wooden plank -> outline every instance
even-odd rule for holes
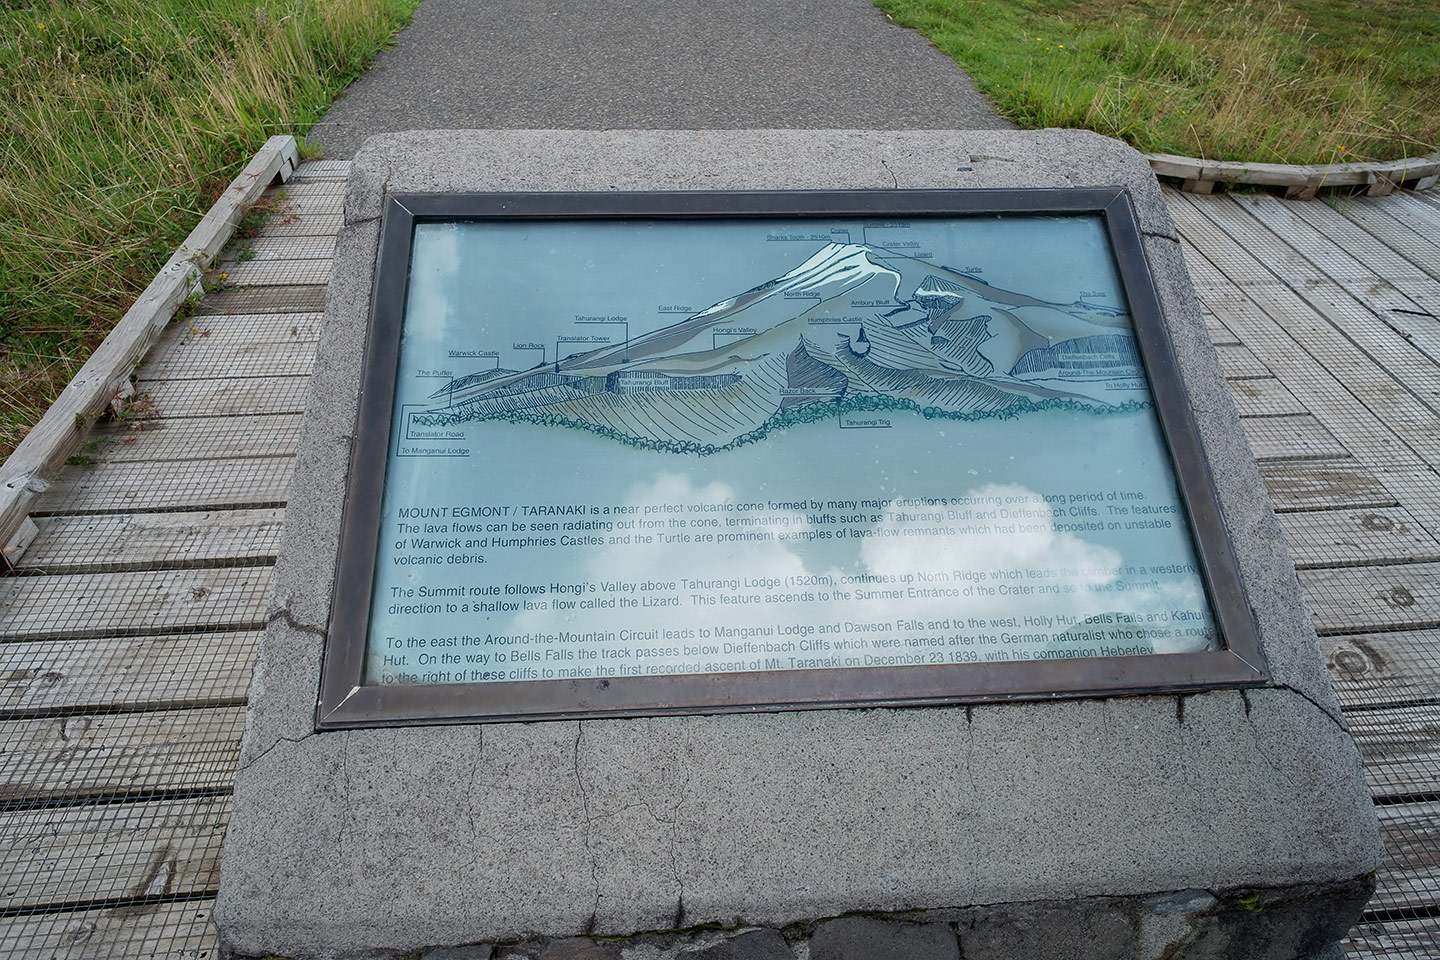
[[[1440,563],[1415,563],[1331,569],[1303,570],[1298,573],[1317,632],[1324,634],[1419,628],[1440,626]]]
[[[49,960],[118,960],[134,958],[189,958],[193,960],[212,960],[220,955],[217,935],[210,919],[213,899],[89,910],[22,915],[0,919],[0,943],[7,944],[13,957],[34,957]]]
[[[230,261],[218,263],[215,269],[218,278],[229,287],[273,286],[319,284],[329,284],[333,264],[331,259],[305,259],[253,260],[242,261]]]
[[[1440,560],[1440,541],[1418,525],[1406,510],[1394,507],[1380,507],[1371,509],[1283,513],[1277,515],[1296,564],[1299,568]]]
[[[1440,368],[1350,294],[1233,201],[1207,201],[1187,197],[1187,202],[1256,258],[1256,267],[1235,272],[1262,289],[1247,292],[1260,304],[1277,298],[1275,288],[1282,283],[1399,382],[1431,407],[1432,412],[1440,412]]]
[[[1309,413],[1306,409],[1285,387],[1279,380],[1273,377],[1239,379],[1227,381],[1241,417]]]
[[[255,629],[238,631],[12,642],[0,644],[0,712],[9,718],[84,710],[143,709],[244,703],[261,632]]]
[[[1335,209],[1388,247],[1411,265],[1433,278],[1440,279],[1440,242],[1414,230],[1410,225],[1390,215],[1384,208],[1384,201],[1374,200],[1361,201],[1352,199],[1341,199],[1334,203]]]
[[[206,296],[195,308],[194,315],[199,316],[220,314],[259,313],[290,313],[323,312],[328,288],[324,285],[299,285],[293,286],[258,287],[229,289],[217,291]]]
[[[1273,376],[1271,370],[1247,347],[1242,344],[1219,345],[1215,348],[1224,376],[1228,378],[1269,378]]]
[[[1155,175],[1192,180],[1219,181],[1271,186],[1341,186],[1370,184],[1381,178],[1394,183],[1422,178],[1440,172],[1440,152],[1420,157],[1382,161],[1301,165],[1209,160],[1162,153],[1150,153],[1146,155]]]
[[[1344,707],[1397,705],[1405,703],[1440,700],[1440,630],[1422,630],[1361,634],[1344,634],[1320,638],[1320,644],[1336,694]]]
[[[0,908],[11,911],[147,897],[213,895],[218,889],[221,847],[231,804],[229,796],[208,797],[28,810],[0,814],[0,875],[8,878],[0,891]]]
[[[247,243],[245,250],[254,261],[309,259],[333,259],[335,238],[328,236],[279,238],[275,237],[259,236]]]
[[[317,236],[335,237],[343,225],[343,219],[340,214],[324,216],[313,216],[302,218],[297,217],[289,220],[273,220],[267,223],[260,229],[259,237],[283,238]]]
[[[199,342],[211,345],[219,343],[290,343],[300,341],[318,341],[324,314],[311,312],[288,314],[251,314],[191,316],[171,324],[149,356],[158,356],[160,351]]]
[[[313,181],[309,180],[297,183],[287,182],[285,186],[278,188],[273,188],[270,192],[287,200],[296,202],[309,200],[343,198],[348,184],[342,179],[331,178],[327,180]]]
[[[330,186],[326,184],[299,185],[292,191],[287,189],[282,200],[284,215],[278,219],[285,219],[292,216],[303,220],[310,217],[337,216],[343,215],[343,192],[317,191],[310,188]]]
[[[1203,310],[1207,334],[1213,345],[1234,345],[1240,343],[1239,339],[1219,320],[1209,310]]]
[[[144,795],[167,790],[220,790],[232,787],[244,720],[243,706],[225,707],[0,721],[0,796],[11,802],[39,803],[89,798]]]
[[[270,582],[271,566],[161,570],[10,578],[0,581],[0,640],[97,637],[111,634],[148,633],[206,629],[261,629],[264,625],[266,596]]]
[[[1171,210],[1187,240],[1204,256],[1195,258],[1194,270],[1204,282],[1199,288],[1208,306],[1253,349],[1259,351],[1292,393],[1355,456],[1370,462],[1408,463],[1418,458],[1425,463],[1440,463],[1440,418],[1405,387],[1283,285],[1251,285],[1245,293],[1228,286],[1220,266],[1241,275],[1261,268],[1252,257],[1183,199]]]
[[[1236,203],[1302,253],[1321,273],[1337,282],[1360,301],[1383,317],[1391,310],[1419,309],[1434,312],[1440,305],[1440,286],[1418,269],[1396,258],[1394,253],[1369,234],[1326,204],[1296,204],[1261,195],[1233,198]]]
[[[20,571],[46,573],[94,572],[100,568],[115,569],[190,565],[222,562],[251,564],[274,562],[286,514],[282,507],[250,510],[104,514],[36,518],[40,536],[17,565]]]
[[[127,392],[136,357],[143,357],[193,287],[203,266],[228,242],[245,211],[273,178],[287,178],[299,159],[294,137],[271,137],[207,213],[39,421],[0,467],[0,544],[8,543],[47,481],[83,439],[89,424],[117,397]]]
[[[300,414],[275,414],[262,416],[129,419],[107,425],[84,447],[85,455],[99,462],[175,461],[251,457],[293,456],[300,429]]]
[[[1427,906],[1440,906],[1440,802],[1427,802],[1380,806],[1376,807],[1388,860],[1378,873],[1376,891],[1366,909],[1375,912]]]
[[[217,378],[166,380],[148,380],[142,368],[138,388],[158,414],[171,418],[179,418],[216,415],[241,416],[304,412],[309,391],[309,376],[277,377],[261,377],[238,379]]]
[[[1345,960],[1419,960],[1440,955],[1436,945],[1440,943],[1440,917],[1362,923],[1353,928],[1343,943]]]
[[[219,377],[243,378],[248,377],[308,376],[313,367],[318,344],[306,341],[265,343],[208,342],[191,340],[152,357],[144,366],[140,380],[179,379],[211,379]]]
[[[1261,476],[1278,512],[1334,508],[1390,507],[1398,505],[1396,499],[1373,473],[1354,460],[1333,461],[1272,461],[1259,464]]]
[[[1351,455],[1313,416],[1306,414],[1244,418],[1242,425],[1256,459],[1302,459],[1345,458]]]
[[[1381,207],[1394,216],[1411,225],[1414,230],[1434,240],[1440,241],[1440,195],[1433,190],[1415,191],[1402,191],[1394,193]]]
[[[146,463],[117,463],[86,467],[70,467],[52,484],[34,508],[37,514],[163,510],[252,508],[284,505],[293,471],[292,458],[265,458],[178,462],[158,465]]]
[[[1440,706],[1427,706],[1352,711],[1345,714],[1345,719],[1363,758],[1366,777],[1375,796],[1408,796],[1436,792],[1436,770],[1440,768]]]
[[[348,160],[313,160],[302,162],[295,170],[294,182],[301,183],[329,179],[342,181],[348,178],[353,163]]]

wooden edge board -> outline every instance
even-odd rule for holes
[[[1145,155],[1155,175],[1202,181],[1222,181],[1265,186],[1318,187],[1373,184],[1381,177],[1395,184],[1440,174],[1440,152],[1420,157],[1380,162],[1291,165],[1252,162],[1216,161],[1167,154],[1151,153]]]
[[[300,160],[293,136],[271,137],[194,229],[39,421],[0,468],[0,543],[8,543],[28,514],[30,505],[45,488],[51,475],[82,441],[91,421],[114,399],[129,392],[131,372],[192,290],[204,267],[229,241],[245,212],[274,179],[287,180]]]

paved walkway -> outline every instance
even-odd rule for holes
[[[481,4],[472,0],[424,0],[411,24],[328,112],[309,135],[334,159],[351,157],[368,135],[389,131],[452,128],[671,129],[833,128],[838,129],[974,129],[1012,126],[994,115],[967,75],[917,33],[897,27],[867,0],[506,0]]]

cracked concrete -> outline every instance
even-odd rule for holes
[[[1302,605],[1292,567],[1210,347],[1163,201],[1143,158],[1119,144],[1085,132],[653,131],[496,131],[382,136],[369,143],[355,163],[269,616],[255,675],[216,914],[226,950],[322,958],[550,936],[621,935],[688,924],[784,926],[806,918],[989,904],[1047,904],[1042,915],[1087,924],[1097,904],[1186,890],[1342,888],[1381,862],[1373,810]],[[1274,680],[1269,689],[936,708],[388,728],[314,733],[314,715],[346,485],[381,212],[387,191],[1068,186],[1072,184],[1129,186],[1156,283]],[[1010,922],[988,908],[943,920],[997,932]],[[1330,929],[1298,906],[1287,919],[1297,938]]]

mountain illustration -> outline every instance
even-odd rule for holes
[[[1099,409],[1117,405],[1106,381],[1131,381],[1143,375],[1126,311],[1084,302],[1056,303],[1000,288],[953,269],[868,244],[829,243],[787,273],[650,333],[523,371],[500,369],[453,379],[431,396],[434,406],[420,415],[421,422],[440,424],[499,418],[571,426],[663,449],[709,452],[757,438],[772,426],[842,410],[908,407],[950,417],[995,414],[1053,401],[1068,401]]]

